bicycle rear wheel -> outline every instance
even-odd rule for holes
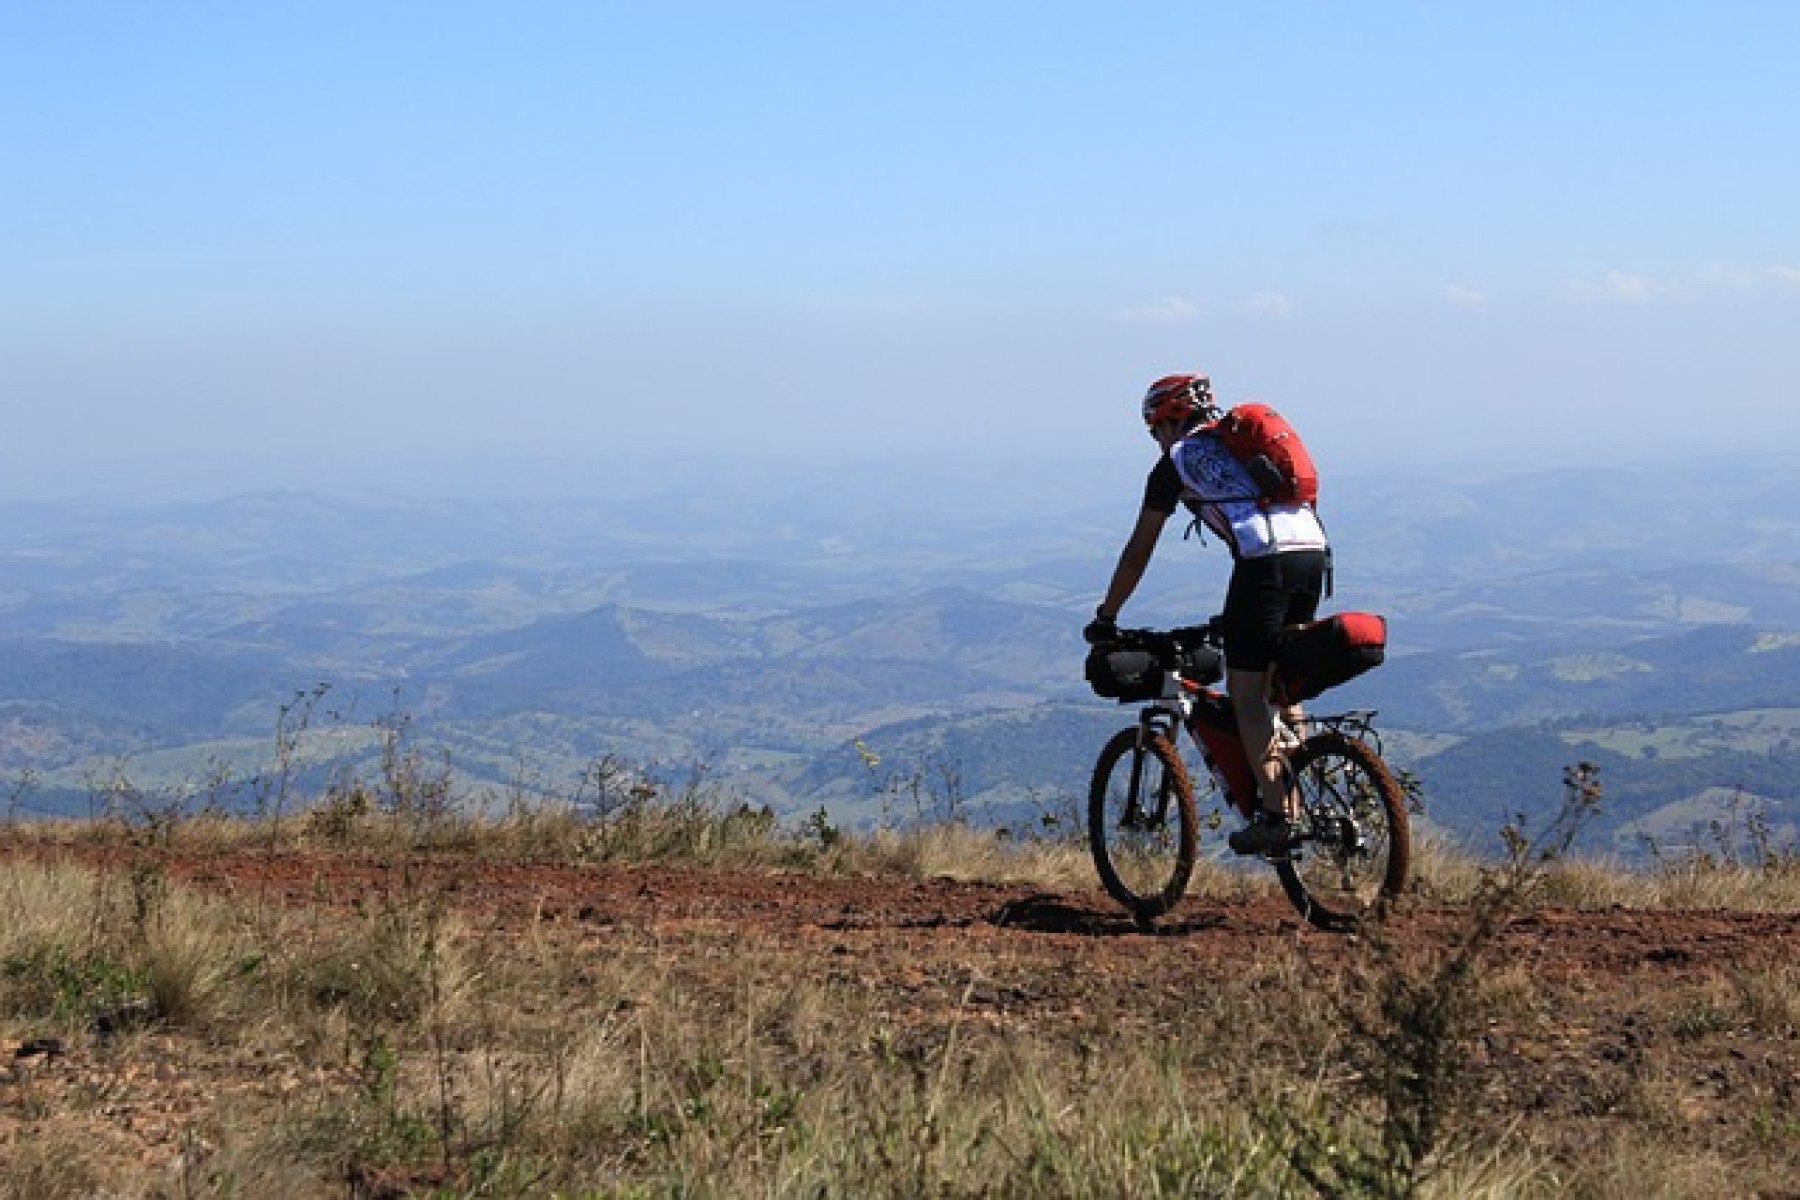
[[[1310,736],[1290,758],[1289,769],[1299,790],[1302,813],[1296,827],[1296,841],[1287,861],[1276,862],[1277,874],[1288,897],[1305,918],[1317,927],[1332,930],[1348,929],[1379,904],[1398,895],[1405,884],[1410,858],[1410,836],[1404,793],[1381,758],[1367,744],[1332,730]]]
[[[1196,823],[1189,777],[1179,755],[1166,737],[1142,728],[1120,730],[1104,747],[1096,764],[1090,788],[1088,826],[1091,852],[1105,890],[1138,920],[1147,922],[1171,909],[1184,894],[1194,866],[1196,850]]]

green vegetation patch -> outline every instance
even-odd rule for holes
[[[1562,737],[1569,746],[1595,745],[1635,760],[1666,761],[1732,753],[1762,754],[1791,751],[1800,739],[1800,709],[1755,709],[1667,721],[1638,721],[1609,726],[1570,729]]]
[[[1562,656],[1551,660],[1549,664],[1553,677],[1562,682],[1582,683],[1608,680],[1636,673],[1650,673],[1655,669],[1648,663],[1617,653],[1593,653]]]

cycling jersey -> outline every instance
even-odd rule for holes
[[[1328,545],[1325,532],[1310,504],[1260,504],[1257,487],[1250,474],[1216,437],[1199,431],[1174,444],[1153,469],[1146,483],[1144,506],[1156,512],[1173,513],[1179,504],[1185,504],[1205,526],[1225,541],[1235,559],[1252,559],[1298,550],[1325,550]]]

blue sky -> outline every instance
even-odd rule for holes
[[[1503,466],[1590,453],[1646,454],[1745,436],[1693,430],[1749,428],[1760,450],[1800,451],[1800,111],[1800,5],[1785,3],[442,3],[58,3],[0,5],[0,465],[228,456],[300,464],[353,456],[766,454],[891,447],[905,453],[1143,457],[1131,412],[1146,382],[1170,370],[1209,369],[1227,399],[1256,394],[1290,411],[1326,462],[1453,461]]]

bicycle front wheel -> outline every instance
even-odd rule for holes
[[[1351,927],[1379,903],[1400,895],[1410,866],[1410,836],[1404,793],[1381,758],[1366,744],[1333,730],[1310,736],[1291,757],[1288,768],[1300,794],[1301,814],[1289,858],[1276,864],[1278,877],[1289,899],[1309,922],[1322,929],[1339,930]]]
[[[1123,729],[1107,743],[1096,764],[1090,789],[1088,830],[1093,858],[1104,889],[1139,921],[1148,921],[1168,911],[1182,898],[1194,867],[1197,832],[1190,781],[1178,753],[1167,738],[1143,728]]]

